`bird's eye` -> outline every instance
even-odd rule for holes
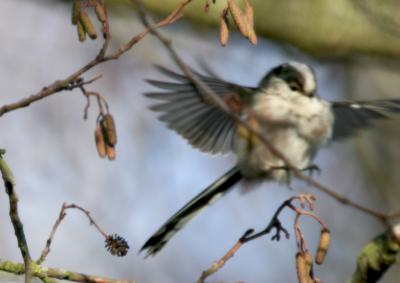
[[[289,86],[292,91],[300,91],[300,87],[298,83],[291,81],[293,82],[289,82]]]

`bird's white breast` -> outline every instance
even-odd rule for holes
[[[260,130],[266,134],[273,145],[277,149],[295,166],[300,169],[308,167],[319,147],[326,142],[331,135],[333,120],[333,116],[328,102],[323,101],[316,97],[307,97],[303,95],[290,93],[286,95],[281,95],[261,93],[255,96],[252,111],[260,125]],[[238,164],[243,174],[248,177],[269,177],[272,179],[282,180],[286,175],[285,170],[271,170],[272,168],[286,165],[283,161],[270,152],[266,146],[260,142],[254,142],[238,134],[235,140],[234,149],[238,158]]]

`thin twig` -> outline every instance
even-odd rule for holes
[[[313,204],[312,202],[316,199],[311,195],[306,195],[300,194],[300,195],[292,197],[283,202],[278,208],[272,217],[268,225],[262,230],[260,232],[254,233],[254,229],[248,229],[224,256],[216,262],[212,264],[210,268],[202,273],[200,277],[197,281],[197,283],[203,283],[206,278],[215,273],[223,267],[229,259],[231,259],[241,247],[244,244],[257,239],[266,235],[270,233],[274,229],[276,230],[274,235],[272,236],[271,240],[280,241],[282,232],[284,234],[286,239],[289,239],[289,232],[283,227],[279,218],[280,215],[285,208],[289,208],[296,213],[296,219],[295,223],[297,223],[297,219],[302,215],[310,216],[314,218],[314,215],[310,215],[303,210],[298,208],[293,205],[293,201],[300,200],[301,207],[304,207],[304,200],[311,201],[309,207],[310,210],[313,209]],[[299,241],[296,234],[296,242],[300,242]],[[324,222],[321,220],[317,220],[321,223]],[[294,229],[300,229],[298,226]],[[300,239],[304,239],[303,235]]]
[[[32,283],[32,271],[31,262],[32,262],[29,250],[24,231],[22,222],[19,216],[18,207],[18,197],[15,191],[15,180],[11,170],[6,162],[3,157],[5,150],[0,150],[0,169],[4,183],[7,195],[8,195],[9,199],[10,210],[9,211],[10,217],[18,243],[19,248],[21,252],[24,261],[25,277],[25,283]]]
[[[86,120],[88,116],[88,111],[90,107],[90,96],[94,96],[96,99],[98,104],[99,110],[99,115],[105,115],[109,112],[109,108],[107,103],[105,99],[100,93],[92,91],[86,91],[86,90],[82,85],[80,88],[83,94],[87,99],[87,103],[84,109],[84,120]]]
[[[110,36],[109,32],[106,33],[106,37],[100,50],[94,59],[64,79],[56,81],[45,87],[37,93],[13,103],[7,104],[0,107],[0,117],[5,114],[12,111],[29,106],[30,104],[62,91],[69,88],[71,84],[89,70],[98,65],[111,60],[115,60],[128,51],[137,43],[142,39],[150,32],[150,28],[146,28],[146,29],[128,41],[110,55],[106,57],[106,52],[109,46]],[[167,26],[174,23],[180,19],[181,17],[180,13],[185,6],[191,2],[191,0],[185,0],[178,7],[162,20],[157,23],[154,28],[159,28]]]
[[[94,220],[91,216],[89,211],[75,204],[69,204],[63,203],[62,207],[60,211],[59,216],[56,221],[52,228],[50,235],[42,252],[39,258],[35,263],[39,265],[42,264],[45,260],[50,251],[50,248],[56,232],[63,219],[65,218],[67,209],[77,209],[81,211],[89,218],[90,224],[90,225],[94,225],[99,232],[103,235],[106,240],[108,236],[108,235]]]
[[[139,0],[131,0],[138,6],[139,14],[143,23],[163,44],[168,50],[176,63],[191,82],[199,89],[200,93],[204,94],[206,99],[221,110],[236,122],[252,133],[256,137],[276,156],[282,160],[285,164],[294,174],[298,178],[335,199],[342,204],[350,206],[364,213],[374,217],[387,224],[389,220],[395,217],[400,217],[400,213],[390,214],[383,213],[369,208],[346,198],[333,190],[323,185],[312,178],[302,173],[297,167],[293,166],[287,157],[276,149],[274,145],[269,140],[267,136],[255,129],[245,121],[241,120],[237,115],[218,95],[196,76],[184,62],[173,47],[171,40],[166,37],[159,31],[153,28],[148,18],[148,16],[141,1]]]

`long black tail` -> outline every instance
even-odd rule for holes
[[[206,207],[214,202],[227,192],[230,188],[240,180],[242,179],[242,175],[236,166],[235,166],[190,201],[174,215],[168,219],[166,223],[148,239],[141,249],[140,251],[147,250],[147,256],[154,255],[163,248],[170,238],[176,233],[190,220],[199,212]]]

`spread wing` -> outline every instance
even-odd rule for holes
[[[209,99],[206,99],[206,95],[202,94],[191,81],[184,76],[169,70],[162,67],[157,67],[161,72],[170,78],[175,80],[175,82],[167,82],[152,80],[148,80],[149,83],[159,88],[166,90],[165,92],[155,92],[145,93],[146,96],[161,101],[150,108],[163,114],[158,118],[167,124],[172,129],[185,138],[194,147],[211,154],[226,153],[232,150],[232,143],[236,126],[233,120],[216,106],[211,103]],[[204,76],[197,73],[195,74],[218,95],[225,100],[239,97],[239,92],[245,92],[246,88],[217,79]]]
[[[389,114],[396,113],[400,113],[400,99],[388,99],[386,100],[365,101],[351,102],[332,102],[332,108],[335,119],[332,138],[334,140],[340,140],[352,136],[360,129],[371,127],[376,119],[377,120],[389,118]]]

